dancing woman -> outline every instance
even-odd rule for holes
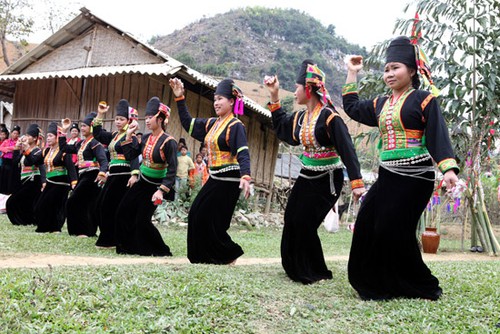
[[[159,231],[153,224],[151,219],[156,208],[163,200],[173,201],[175,193],[174,187],[177,164],[177,141],[165,131],[170,118],[170,108],[161,102],[158,97],[153,97],[147,102],[145,119],[146,127],[152,132],[145,135],[139,145],[133,134],[137,129],[138,125],[137,121],[132,121],[127,130],[125,140],[121,144],[126,161],[133,161],[142,153],[143,159],[139,168],[140,172],[138,176],[133,175],[130,189],[126,192],[117,210],[116,218],[117,230],[117,253],[128,254],[134,254],[146,256],[172,256],[170,249],[165,243]]]
[[[279,97],[279,82],[276,76],[266,78],[265,82],[270,92],[271,102],[267,105],[272,114],[273,127],[279,139],[295,146],[302,145],[304,151],[300,157],[302,165],[299,177],[293,187],[286,206],[284,218],[284,226],[281,244],[282,265],[289,278],[307,285],[320,280],[332,278],[332,272],[327,268],[317,230],[330,209],[334,206],[340,195],[344,180],[343,167],[346,166],[354,197],[356,201],[365,191],[357,156],[346,125],[333,106],[325,86],[325,76],[313,60],[305,59],[300,67],[296,81],[295,99],[300,104],[306,106],[306,110],[288,114],[282,109]]]
[[[130,119],[137,119],[137,110],[129,106],[128,100],[123,99],[118,102],[116,108],[115,125],[117,130],[113,132],[102,131],[102,121],[107,110],[103,108],[98,109],[98,114],[94,120],[93,129],[94,136],[98,141],[107,146],[110,156],[109,170],[105,184],[99,195],[96,208],[98,227],[99,225],[99,236],[96,242],[97,247],[111,248],[116,246],[116,221],[115,219],[118,205],[126,192],[136,179],[139,171],[138,159],[136,158],[131,161],[127,160],[123,152],[122,144],[126,138],[126,133]],[[132,135],[132,141],[137,142],[137,138]],[[133,170],[134,176],[130,175]],[[139,143],[133,143],[134,146]]]
[[[192,118],[188,111],[184,96],[183,82],[176,78],[170,80],[170,85],[176,98],[179,115],[183,128],[194,138],[204,143],[208,148],[208,165],[210,172],[210,176],[208,180],[203,186],[193,202],[188,215],[188,257],[191,263],[226,264],[233,264],[243,253],[242,248],[232,240],[227,232],[241,190],[247,198],[251,192],[250,159],[245,128],[242,122],[233,115],[233,110],[238,111],[243,108],[242,93],[232,79],[224,79],[217,86],[214,96],[214,107],[217,117],[207,118]]]
[[[43,233],[49,232],[54,233],[61,232],[62,227],[66,219],[66,203],[70,189],[75,187],[77,183],[77,176],[71,155],[65,153],[59,149],[58,138],[58,128],[56,123],[52,122],[47,128],[46,143],[48,147],[43,150],[42,154],[46,171],[46,183],[43,187],[42,193],[35,206],[35,215],[38,221],[36,232]]]
[[[80,125],[81,132],[85,139],[73,145],[67,144],[66,138],[66,134],[71,124],[71,120],[65,119],[62,125],[62,132],[59,136],[59,146],[61,151],[68,154],[77,153],[78,157],[78,171],[79,175],[78,182],[67,201],[66,208],[68,234],[83,237],[96,236],[97,224],[95,216],[95,210],[96,200],[99,194],[100,189],[99,185],[105,182],[108,163],[103,146],[93,136],[92,122],[97,113],[93,112],[85,117]]]
[[[416,237],[416,230],[419,219],[432,194],[435,176],[433,161],[437,163],[450,190],[457,181],[458,166],[455,160],[446,125],[435,97],[428,92],[419,89],[420,83],[417,71],[415,47],[407,37],[398,37],[391,42],[388,48],[384,73],[384,81],[391,91],[390,95],[368,100],[359,100],[357,89],[357,73],[362,67],[362,56],[350,57],[346,84],[343,88],[343,100],[345,111],[352,119],[369,126],[378,127],[381,135],[379,177],[368,192],[360,208],[356,221],[348,266],[349,281],[362,299],[382,300],[400,297],[436,300],[442,293],[439,282],[422,260]]]
[[[37,221],[34,210],[34,207],[41,193],[42,186],[45,182],[45,168],[42,153],[38,145],[40,130],[38,124],[31,124],[23,137],[18,139],[13,152],[13,171],[20,179],[21,186],[13,191],[13,193],[9,198],[6,203],[7,214],[13,225],[37,225]],[[20,169],[20,177],[19,173],[18,165]]]

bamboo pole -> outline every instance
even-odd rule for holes
[[[474,210],[472,213],[471,217],[474,222],[475,222],[474,227],[475,225],[475,231],[477,232],[477,236],[483,248],[483,250],[489,253],[489,248],[488,244],[487,244],[483,233],[482,232],[481,228],[479,227],[480,223],[479,221],[480,219],[477,210],[473,209]]]
[[[487,234],[491,244],[493,255],[498,256],[500,252],[500,245],[494,234],[489,217],[487,214],[486,208],[487,207],[483,206],[483,214],[485,219],[486,229]]]
[[[484,233],[492,254],[489,255],[497,255],[500,248],[497,241],[491,228],[491,224],[489,219],[484,201],[484,196],[482,192],[482,188],[481,186],[479,193],[480,212],[480,216],[482,220],[481,224],[483,229],[483,233]]]
[[[468,221],[468,218],[469,210],[466,209],[465,212],[465,218],[462,222],[462,226],[461,241],[461,251],[464,252],[465,234],[466,225]]]

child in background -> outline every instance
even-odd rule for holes
[[[176,177],[176,199],[178,199],[179,193],[184,192],[181,190],[186,187],[188,179],[189,172],[195,168],[194,164],[191,158],[187,155],[188,151],[187,147],[184,145],[180,147],[180,156],[178,156],[178,163]]]
[[[190,172],[190,180],[191,188],[194,188],[195,183],[199,178],[201,181],[201,185],[204,185],[207,180],[209,175],[208,173],[208,169],[206,164],[203,160],[203,156],[201,153],[197,153],[199,154],[196,154],[194,165],[194,169]]]

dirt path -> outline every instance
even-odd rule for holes
[[[0,268],[41,268],[51,266],[89,266],[112,265],[154,264],[185,264],[189,263],[188,258],[172,258],[164,257],[160,258],[154,257],[131,257],[127,256],[121,257],[104,257],[82,256],[63,255],[47,254],[26,254],[14,253],[12,254],[0,254]],[[423,254],[425,262],[432,261],[499,261],[500,257],[489,256],[485,254],[469,253],[442,253],[438,254]],[[275,264],[280,262],[280,258],[247,258],[243,257],[237,260],[236,265]],[[343,256],[330,256],[326,257],[326,261],[348,261],[348,255]]]

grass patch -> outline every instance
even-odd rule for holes
[[[61,234],[34,233],[35,227],[31,226],[14,226],[8,220],[6,215],[0,215],[0,252],[41,253],[114,257],[112,256],[124,257],[109,250],[96,249],[95,244],[97,238],[78,238],[68,236],[65,226]],[[250,230],[240,226],[232,226],[229,231],[234,241],[241,245],[245,253],[244,257],[259,258],[279,258],[281,237],[282,230],[278,228],[267,228]],[[321,227],[319,231],[322,241],[325,254],[330,255],[348,255],[352,236],[350,232],[344,229],[335,234],[329,234]],[[171,227],[160,225],[158,228],[165,242],[170,248],[175,257],[187,257],[187,227]]]
[[[153,264],[133,265],[54,267],[39,269],[0,269],[1,284],[0,291],[0,332],[5,333],[498,333],[496,326],[500,321],[498,310],[500,261],[462,262],[429,262],[429,267],[440,280],[445,295],[438,301],[399,299],[386,302],[366,302],[359,299],[347,280],[347,261],[327,262],[334,275],[334,279],[307,286],[289,281],[280,264],[235,266],[176,264],[161,265]],[[5,216],[0,216],[0,256],[5,257],[17,253],[38,253],[122,257],[112,252],[95,249],[95,238],[82,239],[68,236],[66,232],[57,235],[35,233],[33,227],[17,227],[10,224]],[[232,226],[229,234],[245,249],[245,257],[278,258],[281,230],[271,228],[250,230]],[[335,234],[329,234],[320,229],[325,256],[348,255],[352,235],[344,229]],[[186,257],[186,229],[181,227],[169,228],[161,226],[160,231],[176,257]],[[454,249],[460,243],[451,240],[446,249]]]
[[[95,267],[57,267],[50,269],[0,269],[3,282],[0,288],[0,327],[4,333],[66,333],[70,332],[105,333],[308,333],[494,333],[496,323],[500,321],[498,313],[499,288],[498,283],[500,268],[498,261],[475,263],[430,263],[431,268],[441,280],[445,295],[437,302],[404,299],[385,302],[365,302],[358,299],[346,280],[346,262],[328,263],[334,274],[335,279],[308,286],[290,282],[279,265],[241,266],[237,267],[198,265],[151,265]]]

